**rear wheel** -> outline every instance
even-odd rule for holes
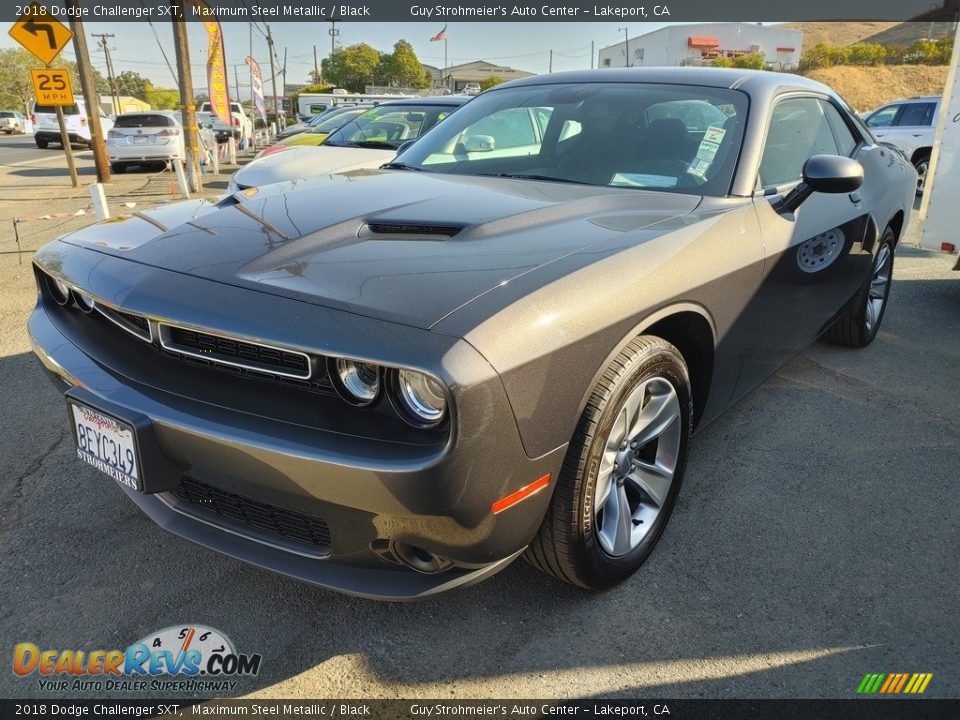
[[[924,152],[915,159],[913,163],[918,175],[916,193],[918,195],[922,195],[925,187],[925,184],[929,168],[930,156],[930,152]]]
[[[36,146],[40,149],[45,149],[48,147],[49,143],[46,138],[36,137],[35,142]]]
[[[653,336],[641,336],[633,340],[608,367],[592,393],[570,445],[551,503],[538,533],[524,555],[537,568],[564,581],[592,589],[609,588],[633,574],[649,556],[660,537],[674,507],[685,468],[691,417],[691,398],[688,372],[682,356],[669,342]]]
[[[869,274],[857,294],[851,299],[841,315],[824,334],[823,339],[832,344],[861,348],[871,343],[876,336],[883,318],[889,295],[893,269],[895,237],[891,228],[887,227],[882,236]]]

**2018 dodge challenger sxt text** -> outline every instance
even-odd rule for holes
[[[245,191],[216,203],[189,201],[100,223],[50,243],[34,256],[39,300],[28,324],[36,354],[66,394],[67,415],[80,458],[109,474],[152,519],[178,535],[251,563],[341,591],[382,599],[426,596],[487,577],[522,554],[543,571],[587,588],[605,588],[633,574],[656,545],[678,497],[690,436],[817,337],[859,348],[877,334],[889,291],[895,246],[909,217],[917,174],[900,153],[879,145],[847,106],[826,87],[792,75],[731,70],[629,69],[539,76],[504,85],[477,96],[378,171]]]

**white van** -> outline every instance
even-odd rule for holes
[[[45,149],[52,142],[61,145],[61,135],[56,113],[56,107],[34,103],[31,119],[33,125],[35,142],[38,148]],[[84,99],[77,97],[74,106],[62,106],[69,136],[71,143],[84,144],[89,147],[91,143],[91,136],[87,111]],[[113,121],[98,107],[101,125],[104,135],[113,127]]]

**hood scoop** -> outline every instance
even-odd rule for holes
[[[401,236],[405,239],[411,239],[411,236],[429,240],[441,240],[453,237],[464,229],[463,225],[440,224],[434,224],[419,222],[406,222],[390,221],[380,222],[375,221],[364,224],[357,235],[362,239],[385,235],[394,236]]]

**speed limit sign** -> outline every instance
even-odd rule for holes
[[[36,100],[39,105],[74,105],[74,99],[71,87],[68,69],[49,68],[31,70]]]

